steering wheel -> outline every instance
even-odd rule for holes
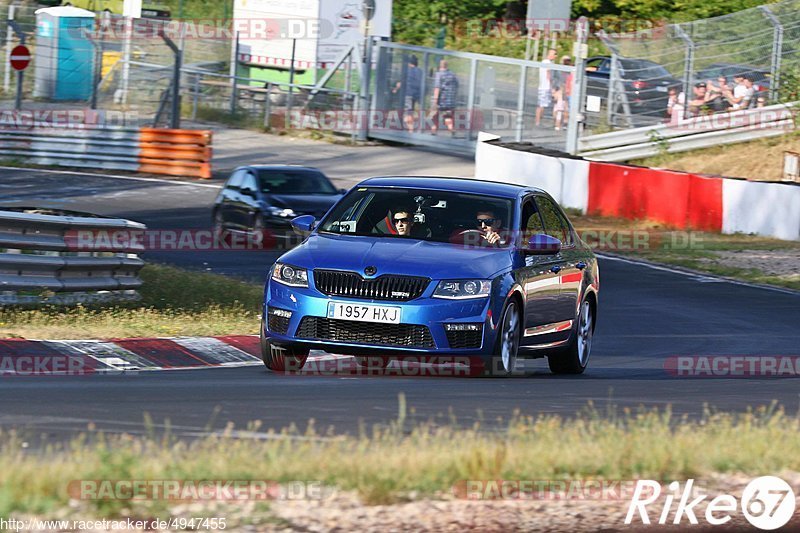
[[[449,240],[454,244],[470,244],[476,246],[486,242],[483,237],[483,233],[481,230],[473,229],[466,229],[452,235]]]

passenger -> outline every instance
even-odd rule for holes
[[[394,213],[393,218],[393,223],[398,235],[403,236],[411,236],[414,223],[413,211],[408,209],[403,208]]]

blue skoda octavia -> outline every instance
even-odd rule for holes
[[[311,214],[293,219],[292,226],[306,237],[302,244],[282,255],[272,267],[266,284],[261,329],[262,356],[266,367],[276,372],[302,368],[311,349],[356,356],[358,363],[385,365],[395,357],[437,362],[467,360],[485,375],[512,375],[519,358],[546,357],[553,373],[576,374],[584,372],[589,358],[598,305],[599,273],[596,258],[590,248],[579,238],[561,207],[545,192],[536,188],[459,178],[421,177],[378,177],[365,180],[339,200],[319,222]]]

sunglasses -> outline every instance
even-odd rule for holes
[[[489,225],[493,225],[497,219],[493,218],[478,218],[480,219],[476,219],[476,222],[479,226],[483,224]]]
[[[394,220],[395,224],[400,224],[400,223],[404,224],[408,224],[410,220],[410,218],[408,217],[404,217],[402,218],[395,218]]]

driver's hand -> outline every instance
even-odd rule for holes
[[[487,233],[483,234],[483,238],[486,240],[491,244],[495,244],[495,243],[499,242],[500,238],[499,234],[493,231],[489,230]]]

